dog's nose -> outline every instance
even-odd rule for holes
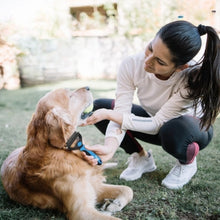
[[[87,85],[85,88],[88,92],[90,89]]]

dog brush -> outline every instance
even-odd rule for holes
[[[78,150],[82,151],[86,153],[86,155],[91,156],[93,156],[94,159],[97,159],[98,163],[98,165],[102,165],[102,161],[100,157],[94,153],[94,152],[87,149],[85,147],[82,141],[82,137],[80,133],[78,132],[74,132],[67,142],[66,144],[66,148],[69,150]],[[77,140],[77,141],[74,147],[72,147],[72,145],[75,140]]]

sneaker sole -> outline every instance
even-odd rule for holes
[[[149,173],[154,171],[158,168],[156,166],[154,167],[150,170],[149,170],[142,172],[142,174],[138,176],[137,176],[134,178],[125,178],[120,176],[119,179],[122,179],[128,181],[134,181],[140,178],[141,178],[144,173]]]
[[[181,184],[177,185],[167,184],[162,181],[162,183],[161,184],[167,188],[170,189],[175,190],[182,189],[184,185],[188,184],[191,180],[193,176],[194,176],[197,171],[197,168],[196,170],[193,174],[188,181],[180,185]]]
[[[148,168],[148,170],[143,172],[143,173],[147,173],[155,171],[157,168],[156,166],[154,167],[153,168],[149,170]]]

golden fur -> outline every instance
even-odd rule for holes
[[[46,94],[39,102],[34,115],[27,128],[27,142],[25,147],[18,148],[12,152],[4,162],[1,169],[1,176],[4,187],[11,199],[16,201],[25,205],[30,205],[44,209],[47,208],[58,209],[65,213],[69,220],[108,220],[119,219],[100,212],[95,209],[95,204],[103,202],[109,198],[111,202],[105,209],[111,212],[120,211],[126,204],[132,200],[133,192],[129,187],[104,184],[105,179],[102,174],[102,166],[93,167],[83,160],[79,151],[69,151],[64,149],[66,141],[76,129],[80,119],[80,115],[92,100],[91,92],[86,88],[82,88],[74,91],[59,89]]]

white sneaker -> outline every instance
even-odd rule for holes
[[[187,165],[181,164],[177,161],[176,165],[172,168],[167,176],[163,179],[162,184],[163,185],[170,189],[181,189],[184,185],[188,183],[195,174],[197,170],[197,168],[196,157],[193,162],[190,164],[185,164]]]
[[[121,179],[123,179],[127,181],[132,181],[138,179],[142,176],[143,173],[155,171],[156,167],[153,157],[151,149],[148,153],[149,154],[149,158],[148,156],[141,156],[137,153],[133,153],[128,159],[127,164],[128,162],[128,167],[121,173],[120,178]]]

